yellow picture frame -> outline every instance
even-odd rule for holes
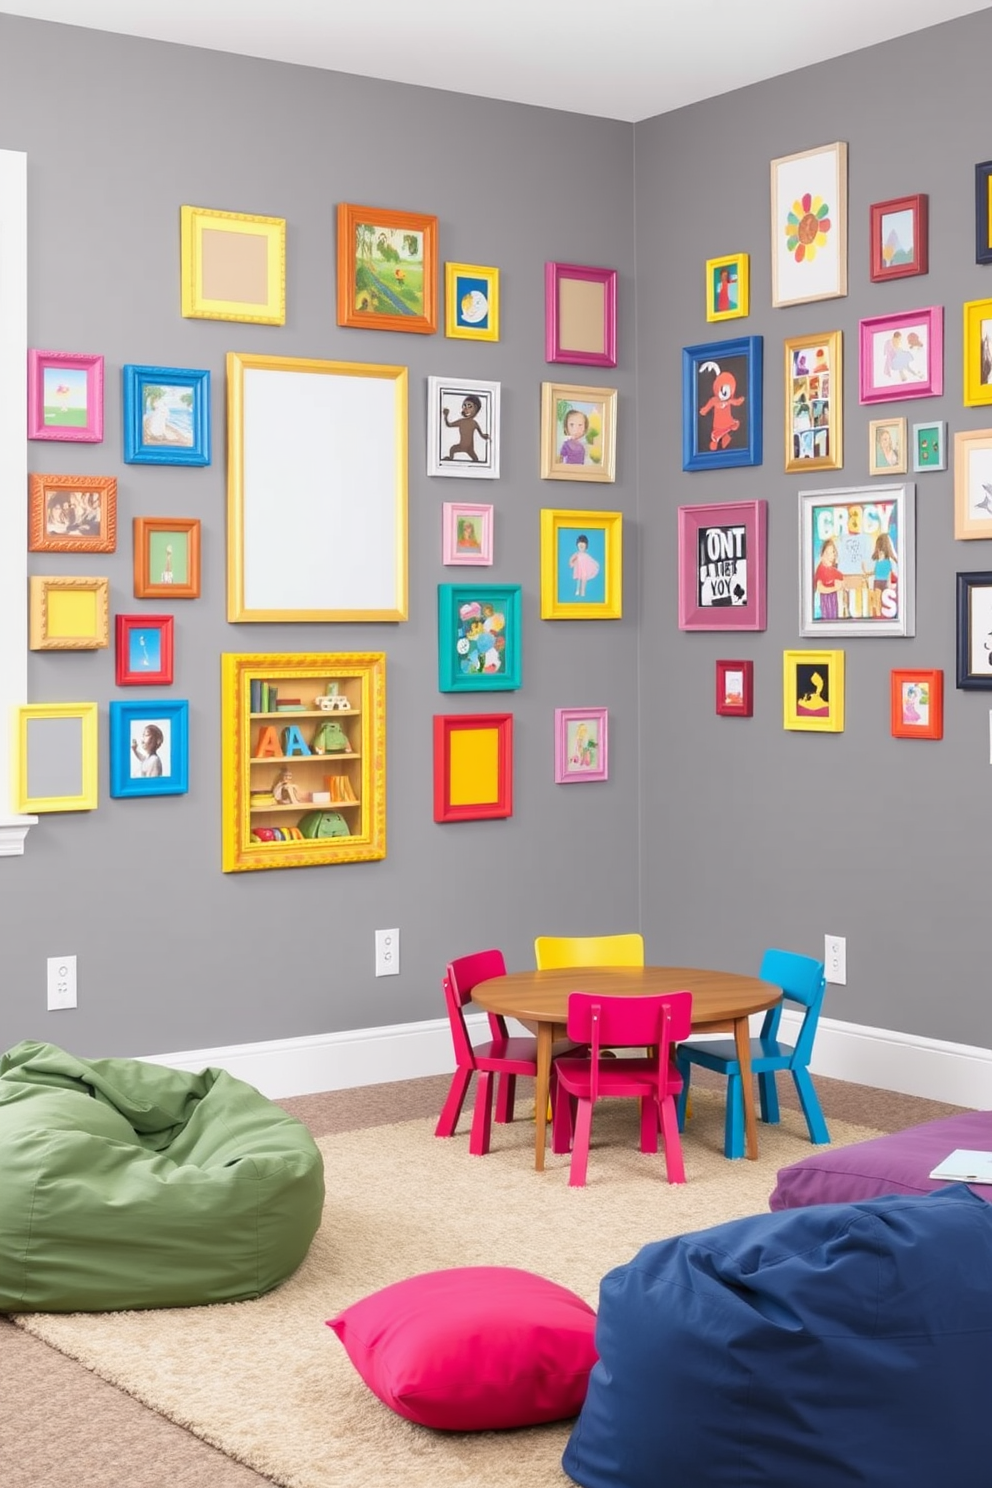
[[[622,512],[545,509],[540,512],[541,619],[553,620],[622,619]]]
[[[787,473],[843,468],[843,338],[840,329],[784,338],[784,468]]]
[[[20,813],[37,814],[95,809],[98,804],[98,707],[95,702],[85,703],[53,703],[21,705],[14,710],[12,752],[14,809]],[[46,722],[78,721],[80,728],[80,792],[72,795],[31,795],[29,789],[30,744],[28,735],[31,725]],[[64,741],[60,738],[59,747],[64,748]]]
[[[706,260],[705,297],[706,318],[709,323],[747,317],[749,313],[749,254],[739,253]],[[723,300],[728,301],[725,309],[718,308]]]
[[[965,406],[972,407],[992,404],[992,298],[963,303],[963,401]]]
[[[843,650],[786,650],[783,654],[783,688],[784,726],[785,730],[841,733],[844,729],[845,654]]]
[[[453,262],[445,262],[445,337],[450,338],[494,342],[499,340],[500,296],[499,291],[499,268]]]
[[[109,646],[109,580],[105,578],[70,576],[31,575],[29,579],[29,650],[95,650]]]
[[[283,325],[286,319],[286,220],[279,218],[182,205],[181,210],[181,309],[183,318],[200,318],[256,324]]]
[[[385,654],[380,652],[222,654],[222,871],[235,872],[376,860],[386,856],[385,767]],[[344,821],[348,835],[305,836],[303,818],[323,811]],[[334,735],[347,738],[347,748],[330,748]],[[328,726],[333,730],[330,742],[318,738]]]

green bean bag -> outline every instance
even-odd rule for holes
[[[82,1060],[51,1044],[22,1042],[0,1057],[0,1311],[64,1312],[183,1306],[256,1298],[285,1280],[302,1262],[320,1222],[324,1192],[322,1156],[305,1127],[245,1083],[216,1068],[192,1074],[127,1059]]]

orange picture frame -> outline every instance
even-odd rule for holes
[[[136,517],[133,526],[134,595],[138,598],[155,598],[178,599],[200,597],[200,519]]]
[[[942,669],[928,670],[912,668],[891,671],[890,694],[890,727],[892,736],[898,738],[940,740],[943,735],[943,673]]]
[[[513,795],[513,715],[507,712],[467,715],[434,715],[434,818],[437,823],[508,817],[512,815]]]
[[[437,331],[438,265],[436,216],[339,202],[337,216],[337,321],[340,326],[430,334]]]

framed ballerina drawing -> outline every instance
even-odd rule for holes
[[[618,512],[544,509],[541,513],[541,617],[549,620],[572,619],[618,619],[622,617],[622,514]]]

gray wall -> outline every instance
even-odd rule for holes
[[[121,540],[114,556],[31,555],[31,572],[109,574],[112,612],[158,611],[163,602],[133,599],[130,526],[133,515],[197,516],[203,521],[203,597],[176,603],[176,697],[191,700],[190,793],[184,797],[118,801],[107,795],[107,702],[144,694],[115,688],[112,651],[31,655],[31,700],[98,700],[101,706],[101,804],[96,813],[47,817],[29,835],[25,858],[0,861],[1,1042],[50,1037],[82,1054],[162,1052],[438,1017],[445,959],[496,943],[515,966],[531,964],[534,934],[635,927],[638,917],[637,636],[632,126],[1,16],[0,146],[29,154],[29,346],[104,354],[108,389],[103,445],[32,443],[31,470],[117,475]],[[410,365],[411,619],[401,625],[229,625],[224,618],[224,356],[228,349]],[[388,858],[377,863],[231,875],[220,874],[220,655],[225,652],[381,649],[387,653]],[[502,337],[495,345],[336,327],[334,208],[342,200],[438,214],[440,258],[501,266]],[[551,375],[587,382],[580,368],[548,368],[544,361],[544,260],[613,265],[620,273],[618,482],[607,487],[539,480],[540,382]],[[437,693],[436,585],[467,574],[440,566],[440,503],[467,495],[496,504],[494,580],[524,585],[523,689],[465,698]],[[279,329],[180,318],[179,209],[183,203],[286,217],[288,224],[288,321]],[[539,512],[542,506],[621,509],[628,521],[624,620],[557,624],[539,620]],[[120,369],[126,362],[211,369],[215,463],[203,470],[122,463]],[[439,826],[432,819],[432,714],[511,709],[516,727],[515,814],[511,820]],[[425,387],[428,374],[502,381],[502,479],[473,485],[425,476]],[[554,786],[553,708],[588,704],[611,708],[611,781],[583,788]],[[45,1010],[45,957],[79,955],[79,1009],[50,1016]],[[373,930],[401,927],[401,976],[373,979]]]
[[[848,937],[848,986],[828,990],[827,1014],[852,1022],[985,1046],[992,1042],[988,1013],[986,895],[990,808],[989,717],[992,694],[955,690],[955,573],[992,569],[990,543],[954,541],[952,470],[905,477],[917,481],[917,619],[914,639],[850,639],[846,644],[846,729],[840,736],[787,732],[782,727],[782,651],[818,642],[800,638],[797,563],[798,489],[868,485],[868,419],[892,412],[913,421],[946,418],[950,432],[992,424],[987,410],[962,407],[962,302],[992,295],[992,269],[974,263],[974,164],[989,157],[987,61],[992,43],[992,11],[988,11],[645,122],[635,128],[642,561],[643,916],[672,962],[752,966],[770,942],[821,955],[824,931]],[[772,310],[770,293],[769,160],[839,139],[849,141],[849,290],[847,298]],[[677,507],[754,497],[769,499],[768,630],[759,634],[682,633],[677,630]],[[764,336],[764,465],[709,474],[681,472],[680,347],[742,334]],[[806,478],[783,474],[783,337],[836,329],[845,335],[844,468]],[[945,396],[866,408],[858,403],[858,318],[932,304],[945,306]],[[930,274],[876,286],[868,278],[869,203],[919,192],[930,194]],[[945,729],[942,743],[895,740],[889,734],[889,673],[905,665],[945,670]],[[752,280],[750,319],[706,325],[702,286],[706,257],[749,251]],[[749,720],[716,717],[713,703],[715,659],[740,656],[754,658],[756,714]]]

